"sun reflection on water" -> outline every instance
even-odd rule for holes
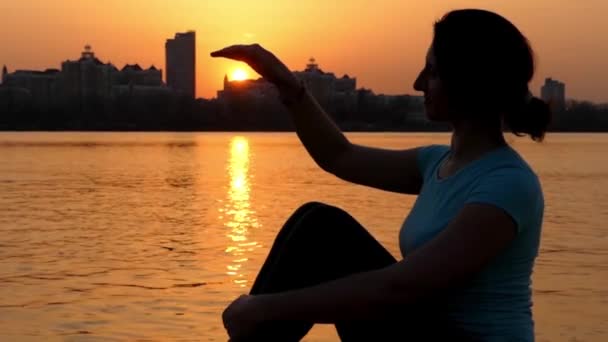
[[[249,240],[249,233],[250,229],[260,227],[255,216],[255,211],[251,208],[250,197],[251,188],[249,178],[249,166],[250,162],[249,141],[243,137],[235,137],[231,139],[230,148],[230,156],[227,168],[230,179],[230,185],[227,195],[227,201],[225,206],[222,210],[225,221],[225,226],[229,228],[227,235],[228,241],[227,247],[225,251],[233,257],[231,261],[227,266],[227,274],[233,278],[234,284],[243,287],[247,286],[247,278],[243,271],[243,266],[248,260],[248,256],[259,244],[258,242]]]

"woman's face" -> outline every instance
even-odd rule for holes
[[[426,64],[423,70],[421,71],[414,84],[414,89],[423,92],[425,100],[424,100],[426,116],[432,121],[446,121],[449,119],[448,110],[448,103],[444,88],[438,75],[436,61],[431,45],[427,53],[426,60]]]

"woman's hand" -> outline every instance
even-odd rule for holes
[[[289,69],[273,54],[257,44],[251,45],[234,45],[211,53],[211,57],[222,57],[244,62],[246,63],[259,74],[270,82],[276,85],[281,92],[289,94],[297,92],[300,88],[300,84],[297,79]]]
[[[238,341],[242,339],[249,339],[255,331],[264,320],[264,315],[257,297],[249,295],[242,295],[230,304],[224,311],[222,316],[223,322],[231,341]]]

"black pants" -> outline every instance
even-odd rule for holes
[[[251,290],[251,294],[267,294],[308,287],[356,273],[382,268],[395,263],[396,259],[353,218],[343,210],[327,205],[313,202],[303,205],[289,218],[279,233],[263,266]],[[374,321],[352,322],[338,322],[334,325],[342,341],[388,341],[392,340],[423,341],[437,340],[432,335],[437,332],[437,327],[428,329],[430,306],[424,306],[425,310],[413,309],[420,306],[416,305],[406,312],[396,313],[394,318],[389,320],[385,318]],[[282,322],[270,322],[259,330],[256,336],[252,336],[251,341],[298,341],[306,335],[313,325],[309,322]]]

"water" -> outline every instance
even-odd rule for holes
[[[0,332],[2,341],[29,341],[197,340],[226,341],[220,318],[221,311],[235,297],[248,290],[280,226],[298,205],[315,199],[345,208],[397,256],[397,232],[415,198],[349,184],[322,172],[307,155],[294,134],[0,133]],[[546,197],[546,215],[541,253],[534,275],[534,310],[539,341],[608,341],[608,163],[605,152],[608,148],[608,135],[551,135],[542,145],[515,138],[512,143],[540,174]],[[447,143],[447,134],[351,134],[353,142],[400,149],[430,143]],[[307,341],[334,341],[338,339],[330,326],[314,327]]]

